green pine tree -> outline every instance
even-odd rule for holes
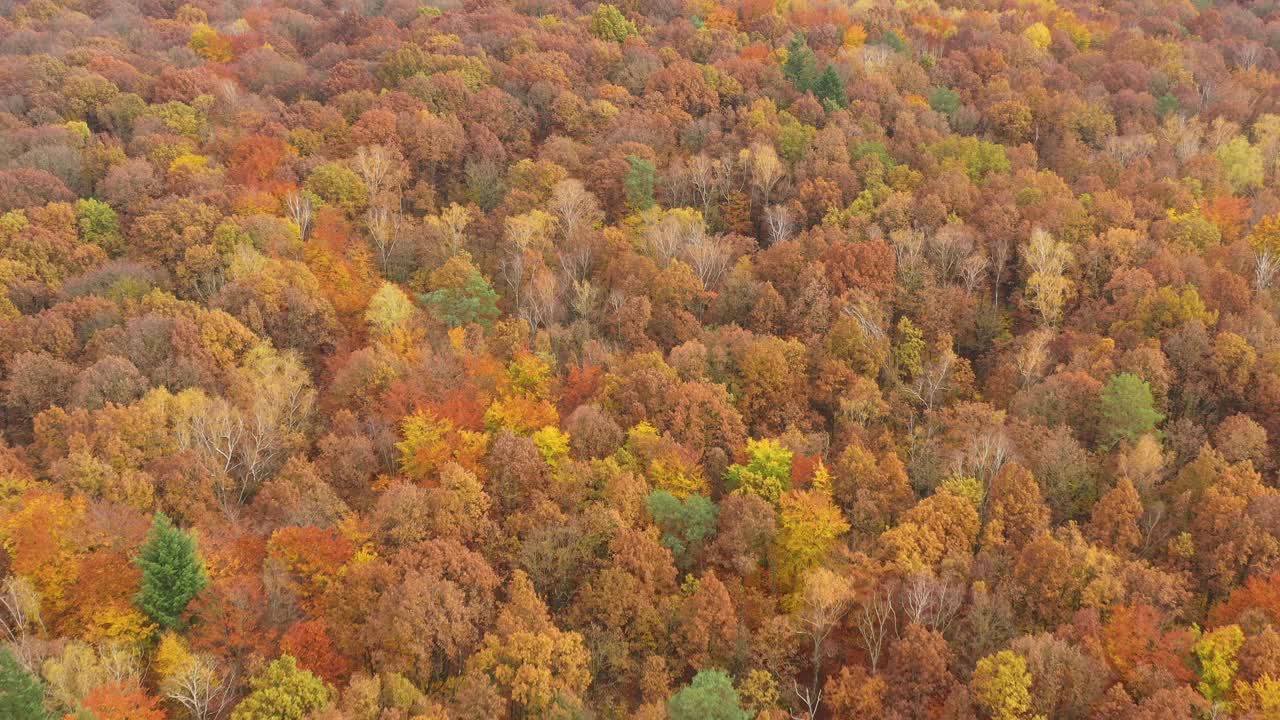
[[[160,626],[167,629],[180,629],[182,625],[181,616],[188,604],[209,582],[194,539],[191,535],[175,527],[163,513],[157,513],[145,545],[136,561],[142,572],[141,590],[135,599],[138,607]]]
[[[668,715],[671,720],[746,720],[751,716],[741,706],[738,693],[733,686],[731,678],[724,671],[711,669],[699,671],[690,684],[670,698],[667,705]]]
[[[842,81],[832,65],[828,65],[824,71],[818,78],[813,87],[813,91],[816,97],[822,101],[826,107],[844,108],[848,106],[848,100],[843,81]]]
[[[41,684],[23,669],[11,652],[7,649],[0,649],[0,717],[9,720],[45,720],[48,716],[43,707],[45,692]]]
[[[1120,373],[1112,377],[1101,393],[1100,426],[1104,440],[1110,446],[1122,441],[1134,442],[1141,436],[1154,430],[1164,417],[1155,407],[1154,397],[1148,383],[1137,376],[1129,373]]]
[[[648,209],[654,205],[654,190],[656,179],[656,169],[653,163],[636,155],[628,155],[627,160],[629,168],[624,179],[624,189],[629,207],[636,212]]]
[[[470,256],[464,252],[451,258],[443,265],[430,273],[427,280],[430,292],[421,295],[420,299],[431,309],[433,313],[451,327],[459,327],[474,323],[487,327],[501,315],[497,305],[498,296],[489,283],[471,261]]]
[[[693,563],[705,541],[715,534],[718,511],[717,505],[702,495],[691,495],[682,500],[665,490],[659,489],[654,491],[647,497],[647,505],[654,522],[662,532],[661,541],[671,551],[680,567],[686,570]]]
[[[789,44],[787,59],[783,67],[784,74],[793,84],[798,91],[803,93],[813,88],[817,78],[817,60],[815,55],[809,47],[803,34],[797,34]]]

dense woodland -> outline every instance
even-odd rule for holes
[[[509,0],[4,0],[0,19],[0,717],[16,720],[956,719],[1280,719],[1280,2],[1208,0]]]

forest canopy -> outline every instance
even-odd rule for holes
[[[0,4],[0,717],[27,720],[524,720],[528,719],[1257,720],[1280,718],[1280,8],[1277,0],[219,0],[17,0]]]

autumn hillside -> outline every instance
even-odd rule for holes
[[[1280,0],[137,0],[0,0],[0,720],[1280,720]]]

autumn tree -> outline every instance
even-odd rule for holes
[[[554,708],[567,709],[578,706],[591,680],[588,670],[590,656],[579,633],[560,631],[552,622],[545,604],[536,594],[532,584],[523,572],[517,571],[512,578],[507,603],[496,619],[496,632],[487,635],[479,649],[469,661],[469,670],[486,674],[497,686],[515,715],[537,716],[552,712]]]
[[[92,691],[84,700],[84,707],[100,720],[164,720],[165,716],[164,712],[158,705],[158,699],[150,695],[135,681],[113,682],[102,685]]]
[[[1030,472],[1017,463],[1010,463],[1003,466],[996,475],[987,494],[988,512],[987,526],[984,531],[984,544],[990,547],[1003,547],[1020,548],[1049,527],[1049,509],[1044,503],[1039,487]]]
[[[950,649],[942,635],[913,624],[908,626],[890,648],[886,674],[887,689],[885,695],[886,704],[912,717],[927,717],[938,711],[942,706],[955,681],[949,669]]]
[[[1142,538],[1141,529],[1139,523],[1142,518],[1143,506],[1139,494],[1127,476],[1122,476],[1114,487],[1105,494],[1095,503],[1089,523],[1084,530],[1091,540],[1122,554],[1132,552],[1138,545]]]
[[[775,542],[773,561],[778,570],[779,579],[783,586],[789,586],[801,579],[805,572],[819,564],[835,546],[839,538],[851,529],[838,507],[833,503],[829,493],[819,489],[804,491],[789,491],[781,497],[779,503],[779,529]]]

